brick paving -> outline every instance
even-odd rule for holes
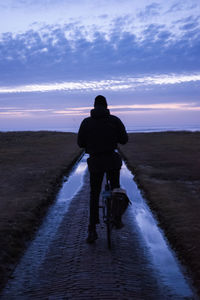
[[[42,264],[38,267],[37,272],[29,272],[29,276],[21,283],[10,284],[9,288],[5,289],[4,294],[0,298],[8,300],[17,299],[73,299],[102,300],[106,299],[113,300],[121,299],[125,300],[132,299],[141,300],[146,299],[150,300],[169,299],[183,299],[172,297],[168,291],[161,287],[157,280],[152,266],[148,259],[148,250],[142,242],[137,230],[137,226],[133,226],[134,221],[131,214],[127,211],[124,217],[125,227],[120,230],[113,230],[112,238],[113,246],[111,250],[107,248],[105,228],[101,228],[99,224],[97,229],[99,237],[95,244],[90,245],[85,242],[87,236],[88,218],[89,184],[89,177],[87,173],[85,177],[85,182],[82,188],[72,201],[68,211],[65,216],[60,225],[55,238],[50,245]]]

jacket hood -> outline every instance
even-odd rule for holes
[[[102,106],[98,106],[96,107],[93,109],[92,109],[90,113],[92,118],[98,119],[108,117],[110,114],[109,110],[105,108]]]

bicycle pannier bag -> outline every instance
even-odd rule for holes
[[[126,210],[129,204],[131,204],[131,202],[128,197],[126,193],[126,190],[119,188],[115,188],[112,192],[112,214],[114,218],[116,218],[122,216]]]

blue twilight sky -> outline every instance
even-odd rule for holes
[[[200,126],[200,0],[170,0],[166,1],[134,0],[56,0],[0,0],[0,130],[59,129],[68,128],[77,129],[82,119],[88,115],[95,96],[102,93],[107,98],[111,112],[119,116],[128,128],[146,126]]]

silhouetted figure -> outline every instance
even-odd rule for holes
[[[100,95],[95,98],[94,107],[90,113],[91,116],[83,120],[80,126],[78,134],[78,144],[81,148],[85,148],[86,153],[88,153],[89,157],[87,161],[90,174],[90,212],[87,243],[93,243],[98,237],[96,231],[96,226],[99,222],[99,199],[104,173],[107,173],[112,189],[120,187],[119,176],[120,178],[120,170],[122,163],[120,155],[116,151],[118,143],[123,144],[127,143],[128,137],[124,125],[118,117],[111,115],[107,107],[107,102],[105,96]]]

